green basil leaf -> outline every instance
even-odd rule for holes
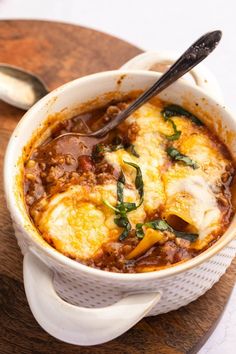
[[[107,145],[106,145],[103,143],[99,143],[97,144],[93,147],[92,156],[95,160],[104,157],[105,152],[113,152],[118,150],[123,149],[129,152],[136,157],[139,157],[139,155],[136,151],[134,145],[130,143],[123,143],[123,139],[118,136],[116,136],[112,141],[112,143]]]
[[[171,141],[178,140],[181,134],[181,131],[178,130],[176,125],[174,121],[170,118],[172,117],[167,114],[166,113],[165,109],[161,111],[161,113],[165,121],[169,121],[172,125],[174,132],[173,134],[168,136],[167,134],[166,137],[166,138]]]
[[[168,147],[166,151],[167,151],[167,154],[173,159],[171,160],[177,161],[181,161],[185,163],[187,165],[195,169],[199,168],[198,164],[189,157],[185,155],[180,153],[176,148],[172,147]]]
[[[126,217],[127,211],[123,202],[119,203],[116,205],[116,209],[117,208],[119,212],[116,212],[116,214],[122,217]]]
[[[139,194],[141,199],[143,198],[144,192],[144,186],[142,177],[142,173],[140,168],[137,164],[130,162],[122,161],[125,163],[135,168],[136,170],[135,186],[138,191]]]
[[[114,219],[114,223],[115,222],[117,226],[121,227],[126,228],[129,222],[127,217],[118,217]]]
[[[113,145],[106,145],[102,143],[97,143],[93,148],[92,154],[92,158],[95,160],[103,158],[105,153],[107,152],[111,152],[116,151],[120,149],[124,149],[124,148],[123,144]]]
[[[181,161],[182,161],[187,165],[193,168],[193,169],[197,169],[199,168],[198,164],[187,156],[180,155],[182,156],[179,156],[175,159]]]
[[[170,141],[178,140],[181,134],[181,131],[179,131],[169,136],[166,135],[166,138]]]
[[[92,158],[95,160],[97,160],[103,156],[103,144],[97,144],[93,147],[92,154]]]
[[[200,126],[204,124],[194,115],[180,106],[179,105],[171,104],[165,107],[164,108],[161,113],[165,119],[168,119],[174,116],[183,116],[189,119],[197,125]]]
[[[118,212],[119,214],[119,209],[115,207],[112,206],[108,201],[104,200],[103,199],[103,203],[108,207],[117,213]]]
[[[108,152],[112,151],[109,145],[106,146],[106,145],[102,143],[100,143],[96,144],[93,148],[92,153],[92,157],[95,161],[103,158],[105,153]]]
[[[178,150],[172,147],[168,147],[167,150],[168,155],[173,159],[177,158],[175,157],[178,156],[180,154]]]
[[[136,152],[135,147],[133,144],[129,144],[127,148],[126,149],[126,150],[136,157],[138,157],[139,159],[140,155]]]
[[[125,228],[119,237],[119,240],[122,241],[127,237],[131,229],[131,225],[129,221],[128,222]]]
[[[121,145],[123,143],[123,139],[118,135],[116,135],[112,140],[112,145]]]
[[[170,135],[166,135],[166,138],[171,141],[178,140],[181,134],[181,131],[178,130],[176,125],[172,119],[168,119],[169,122],[171,123],[174,130],[174,134]]]
[[[120,145],[112,145],[110,148],[111,153],[112,151],[116,151],[122,149],[124,149],[124,145],[122,144],[118,144]]]
[[[120,149],[124,149],[124,146],[122,138],[119,136],[117,136],[113,138],[112,142],[113,143],[107,146],[108,150],[106,151],[110,152],[120,150]]]
[[[128,202],[124,202],[123,204],[127,212],[129,212],[135,210],[140,206],[135,204],[137,203]]]
[[[113,210],[114,210],[117,217],[113,219],[117,226],[124,228],[124,229],[119,238],[120,241],[124,240],[128,235],[131,229],[131,225],[127,217],[127,213],[137,209],[141,205],[143,201],[143,182],[142,177],[141,170],[138,165],[133,163],[129,163],[124,161],[126,163],[131,165],[131,166],[136,168],[136,172],[135,185],[138,191],[140,196],[140,200],[139,204],[128,202],[124,202],[124,196],[125,176],[122,170],[120,174],[117,183],[117,203],[115,208],[109,202],[105,201],[103,203]]]
[[[128,236],[129,232],[131,229],[131,225],[127,217],[128,216],[122,217],[118,216],[120,217],[115,218],[114,221],[119,227],[123,227],[124,229],[122,233],[120,234],[119,239],[121,241],[122,241]]]
[[[168,224],[165,220],[160,219],[156,219],[158,220],[151,221],[144,224],[146,226],[155,230],[157,230],[164,231],[169,229],[169,225]]]
[[[144,225],[140,223],[138,224],[136,224],[136,236],[141,239],[144,237],[144,232],[142,226]]]
[[[145,226],[152,229],[162,231],[168,231],[174,233],[177,238],[182,238],[187,240],[191,242],[193,242],[198,238],[198,234],[184,232],[173,229],[165,220],[161,219],[157,219],[152,221],[141,224],[140,223],[136,224],[136,236],[139,238],[143,238],[144,235],[143,228],[141,227]]]
[[[123,203],[124,193],[125,177],[122,171],[121,171],[118,179],[117,186],[117,199],[119,203]]]
[[[173,232],[177,238],[180,238],[185,239],[191,242],[193,242],[198,238],[198,234],[192,233],[188,233],[180,231],[174,230],[173,228]]]

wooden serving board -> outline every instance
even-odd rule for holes
[[[169,354],[196,353],[214,329],[225,307],[236,279],[236,260],[231,266],[227,272],[215,286],[203,296],[196,301],[185,307],[167,314],[147,318],[138,323],[135,327],[117,339],[103,345],[92,347],[78,347],[60,342],[44,332],[36,322],[28,306],[24,291],[22,276],[22,256],[18,247],[4,199],[2,181],[0,176],[0,327],[0,354],[7,354],[17,353],[22,354],[34,353],[79,354],[109,354],[113,352],[120,354],[128,353]],[[126,61],[141,52],[141,50],[118,39],[102,33],[82,27],[53,22],[35,21],[0,21],[0,62],[4,62],[19,66],[33,72],[41,77],[51,90],[68,81],[87,74],[117,68]],[[24,112],[0,101],[0,167],[2,171],[5,148],[12,131]]]

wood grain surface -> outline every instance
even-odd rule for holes
[[[231,266],[226,273],[214,287],[198,300],[185,307],[167,314],[147,318],[138,323],[135,327],[117,339],[103,345],[92,347],[79,347],[63,343],[55,339],[46,333],[39,326],[31,313],[25,296],[22,277],[22,257],[15,238],[9,215],[4,199],[2,181],[1,177],[0,184],[0,330],[0,354],[52,353],[61,354],[109,354],[113,352],[120,354],[138,354],[142,353],[157,354],[171,354],[196,353],[214,329],[225,307],[236,279],[236,260]],[[95,72],[118,68],[125,61],[141,52],[138,48],[106,34],[81,27],[53,22],[35,21],[0,21],[0,61],[20,66],[41,76],[51,90],[68,81],[81,76]],[[4,153],[10,134],[24,112],[0,101],[0,167],[2,171]]]

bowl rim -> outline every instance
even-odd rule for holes
[[[230,224],[226,231],[215,244],[197,256],[189,260],[155,271],[140,273],[119,273],[106,271],[88,266],[71,259],[67,257],[49,245],[46,247],[38,238],[39,233],[33,228],[26,228],[25,223],[25,217],[17,206],[15,194],[11,188],[13,184],[9,183],[10,172],[13,166],[9,162],[11,162],[14,151],[17,145],[17,140],[22,133],[21,128],[33,116],[43,107],[48,104],[51,100],[64,92],[69,88],[78,87],[76,86],[82,84],[88,80],[92,80],[96,78],[111,78],[115,76],[134,75],[149,77],[159,77],[161,73],[144,70],[112,70],[89,75],[76,79],[64,84],[52,91],[41,99],[31,108],[24,115],[20,120],[13,132],[11,136],[5,153],[4,164],[4,190],[8,208],[14,222],[19,225],[29,240],[34,243],[34,247],[30,246],[30,250],[40,258],[42,258],[37,249],[44,252],[49,256],[61,264],[82,273],[99,278],[122,281],[127,282],[141,280],[149,280],[166,278],[187,271],[200,265],[205,262],[218,253],[232,241],[235,236],[233,226],[236,221],[236,216],[235,214]],[[175,84],[185,87],[192,91],[196,91],[201,94],[211,103],[216,105],[222,110],[236,123],[236,118],[230,110],[218,103],[201,88],[190,84],[182,79]],[[29,217],[28,224],[32,224]],[[37,238],[32,236],[37,234]]]

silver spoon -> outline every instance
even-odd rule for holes
[[[140,107],[163,90],[169,86],[189,71],[208,56],[215,48],[219,42],[222,36],[222,31],[214,31],[206,34],[201,37],[189,47],[171,67],[147,90],[142,94],[127,108],[120,113],[112,120],[99,130],[86,133],[74,133],[74,132],[62,134],[52,140],[57,140],[63,137],[68,135],[79,136],[95,137],[99,138],[104,136],[110,132],[111,130],[115,128],[123,121]]]
[[[5,64],[0,64],[0,99],[18,108],[22,109],[27,110],[41,98],[49,92],[46,86],[41,79],[33,74],[22,69],[11,65]]]

